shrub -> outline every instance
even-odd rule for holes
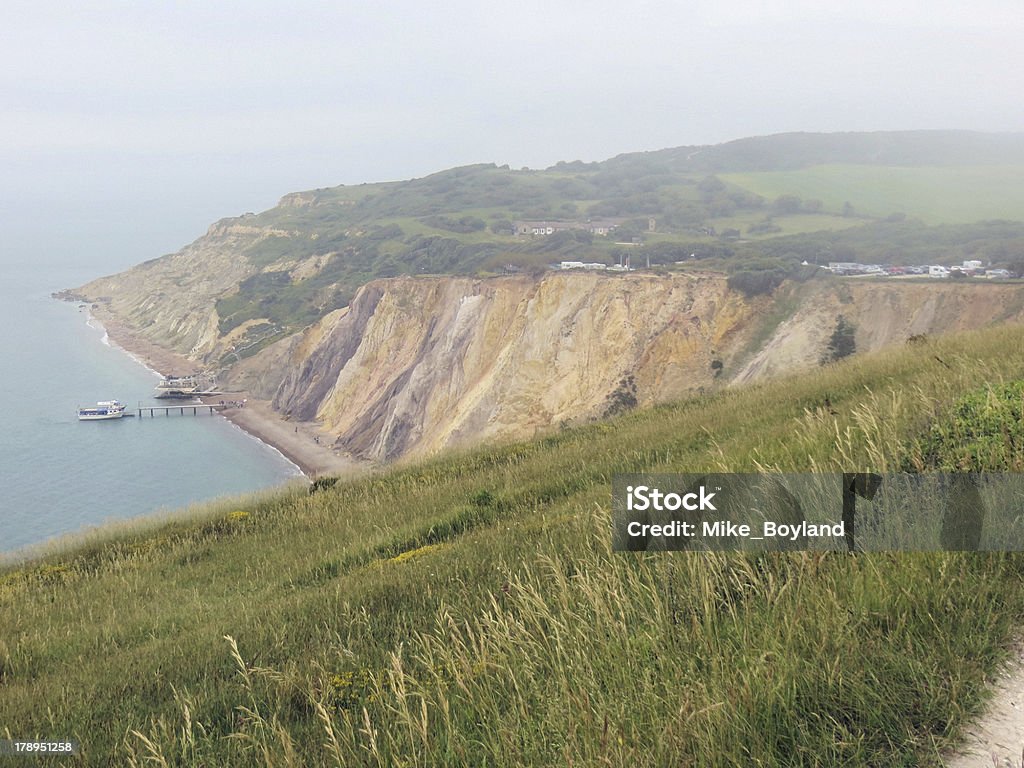
[[[638,402],[637,397],[637,389],[634,376],[630,374],[621,380],[617,388],[608,396],[604,416],[607,417],[635,408]]]
[[[786,277],[786,272],[780,268],[770,268],[753,270],[747,269],[741,270],[729,276],[727,283],[729,288],[743,293],[749,297],[770,293],[783,282]]]
[[[1024,381],[1017,381],[980,389],[961,398],[948,416],[933,423],[915,446],[904,468],[908,470],[967,471],[1024,471]]]

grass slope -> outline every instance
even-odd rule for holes
[[[992,671],[1024,613],[1024,558],[1013,555],[612,554],[607,530],[611,474],[626,471],[892,469],[962,401],[993,383],[1017,380],[1024,369],[1024,330],[1007,327],[859,358],[807,375],[640,412],[534,441],[437,459],[336,486],[312,496],[297,488],[210,507],[199,520],[152,522],[0,573],[0,736],[79,738],[87,765],[765,765],[928,765],[979,704],[985,675]]]
[[[721,179],[769,199],[792,193],[804,199],[820,199],[828,212],[841,213],[845,202],[850,202],[856,213],[874,217],[884,217],[898,212],[932,223],[965,223],[990,219],[1019,220],[1024,206],[1024,165],[904,167],[830,164],[785,171],[722,174]]]

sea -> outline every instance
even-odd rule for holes
[[[77,408],[116,398],[132,408],[150,402],[160,376],[110,342],[103,328],[79,304],[55,300],[51,294],[127,266],[124,255],[97,254],[85,259],[79,251],[63,254],[60,245],[41,254],[25,243],[0,243],[0,357],[3,396],[0,432],[0,560],[12,558],[56,538],[86,532],[98,526],[142,516],[171,514],[198,502],[260,490],[302,477],[297,467],[278,452],[217,415],[177,415],[89,422],[77,420]]]

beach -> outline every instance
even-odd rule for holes
[[[243,398],[245,393],[240,393],[244,400],[244,407],[226,409],[220,414],[244,431],[278,450],[298,467],[310,479],[325,475],[340,476],[351,476],[366,471],[369,465],[348,458],[332,447],[332,438],[314,423],[288,421],[272,410],[269,401]],[[219,398],[205,398],[208,403],[219,402]],[[239,397],[239,393],[231,393],[232,400]]]
[[[340,476],[352,476],[367,471],[371,466],[346,456],[333,446],[333,437],[323,430],[314,422],[294,422],[273,411],[269,401],[250,398],[245,391],[232,391],[204,400],[210,404],[229,402],[244,402],[244,407],[227,408],[220,414],[251,436],[273,447],[299,468],[302,473],[310,479],[325,475]],[[148,367],[162,375],[184,375],[195,371],[197,364],[182,355],[158,346],[139,336],[101,306],[93,305],[91,315],[104,329],[111,342]]]

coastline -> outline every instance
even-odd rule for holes
[[[245,401],[245,407],[224,410],[219,414],[253,438],[273,448],[294,465],[308,480],[325,475],[350,477],[367,472],[370,466],[345,456],[332,447],[333,439],[315,423],[290,421],[271,409],[269,401],[251,399],[245,391],[232,391],[221,396],[206,398],[207,403],[218,403],[221,399]],[[198,365],[184,356],[156,345],[140,337],[100,306],[90,305],[89,317],[102,327],[110,342],[141,364],[161,376],[186,374],[193,371]]]
[[[272,410],[269,401],[244,398],[245,393],[231,392],[232,400],[242,395],[245,402],[244,407],[224,410],[219,414],[252,437],[272,447],[300,469],[303,475],[310,479],[325,475],[351,477],[367,471],[369,466],[344,456],[330,445],[330,437],[313,423],[288,421]],[[220,402],[220,397],[204,399],[210,403]]]

